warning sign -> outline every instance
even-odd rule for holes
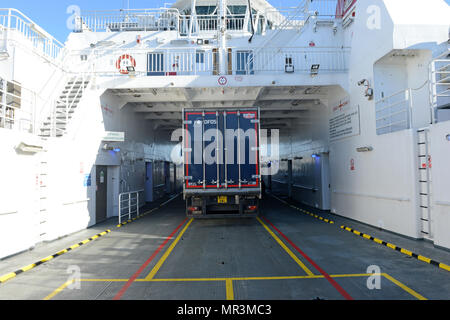
[[[351,107],[349,99],[342,101],[338,106],[334,107],[331,114],[329,122],[329,131],[330,141],[333,141],[353,136],[360,134],[360,124],[359,105],[355,107]]]

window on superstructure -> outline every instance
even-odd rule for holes
[[[199,63],[203,64],[205,59],[205,52],[200,50],[197,50],[196,53],[196,63],[199,64]]]
[[[236,54],[236,74],[241,75],[255,74],[254,73],[254,69],[253,52],[250,50],[247,50],[243,51],[237,51]]]
[[[196,11],[197,15],[211,15],[216,14],[217,8],[216,6],[196,6]]]
[[[227,15],[228,15],[227,20],[227,29],[232,30],[242,30],[244,26],[246,12],[247,10],[247,6],[243,5],[231,5],[233,6],[228,6]]]
[[[11,82],[1,79],[0,80],[0,127],[12,129],[15,121],[15,116],[16,110],[20,109],[22,104],[22,90],[20,84]]]

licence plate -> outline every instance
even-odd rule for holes
[[[218,199],[218,203],[221,204],[226,204],[227,202],[227,196],[219,196]]]

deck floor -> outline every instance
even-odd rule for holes
[[[178,198],[157,211],[120,228],[113,228],[111,233],[26,272],[0,285],[0,299],[108,300],[112,299],[219,300],[266,300],[360,299],[367,300],[450,299],[450,273],[344,231],[337,225],[328,224],[303,214],[273,198],[269,197],[262,202],[261,218],[198,220],[187,219],[184,215],[184,202]],[[375,276],[368,271],[369,266],[378,266],[380,274]],[[369,289],[368,283],[376,283],[377,276],[380,281],[380,288]],[[440,256],[450,256],[448,252],[434,248]],[[413,247],[416,241],[404,239]]]

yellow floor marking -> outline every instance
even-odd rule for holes
[[[331,278],[335,278],[350,277],[369,277],[374,275],[378,275],[380,274],[376,274],[372,273],[373,274],[348,274],[334,275],[330,275]]]
[[[396,249],[396,246],[390,243],[387,243],[387,247],[388,247],[394,250]]]
[[[233,285],[232,280],[228,279],[226,281],[226,299],[229,300],[234,300],[234,298]]]
[[[71,281],[67,281],[62,285],[54,291],[49,295],[42,300],[49,300],[51,299],[66,288],[66,287],[74,282],[74,280],[69,280]]]
[[[418,293],[408,287],[400,282],[389,275],[385,273],[381,274],[387,279],[389,280],[413,296],[420,300],[427,300],[427,299]]]
[[[42,262],[46,262],[53,259],[53,256],[49,256],[41,260]]]
[[[441,263],[440,262],[439,267],[447,271],[450,271],[450,266],[449,266],[445,264]]]
[[[170,246],[158,262],[145,279],[148,280],[153,279],[153,278],[159,270],[172,251],[179,241],[185,232],[192,222],[194,218],[191,218],[184,228]]]
[[[10,273],[5,275],[1,277],[0,276],[0,281],[2,282],[6,282],[6,281],[11,279],[15,277],[17,275],[14,273]]]
[[[418,261],[419,260],[429,263],[431,262],[431,259],[427,258],[423,256],[419,255],[418,257]]]
[[[25,272],[29,270],[30,270],[36,266],[36,264],[31,264],[27,266],[22,268],[21,270]]]
[[[233,281],[245,281],[268,280],[285,280],[308,279],[324,279],[324,275],[313,275],[309,276],[285,276],[263,277],[234,277],[212,278],[196,278],[152,279],[136,279],[135,282],[220,282],[225,281],[226,285],[226,292],[227,300],[234,300]],[[363,277],[369,277],[375,275],[381,275],[393,283],[419,300],[427,300],[426,298],[387,274],[386,273],[376,274],[370,273],[372,274],[344,274],[330,275],[331,278]],[[81,279],[80,282],[126,282],[130,279]],[[43,300],[50,300],[72,283],[74,280],[66,282],[45,298]]]
[[[157,279],[152,279],[148,280],[144,279],[136,279],[135,282],[198,282],[221,281],[241,281],[264,280],[284,280],[307,279],[312,279],[325,278],[321,275],[314,275],[312,276],[286,276],[264,277],[242,277],[220,278],[189,278]]]
[[[412,256],[412,252],[408,250],[405,249],[401,249],[401,252],[407,255]]]
[[[129,279],[81,279],[80,282],[125,282],[129,281]]]
[[[281,241],[259,217],[256,218],[276,241],[291,257],[309,276],[313,276],[314,275],[292,251]]]

